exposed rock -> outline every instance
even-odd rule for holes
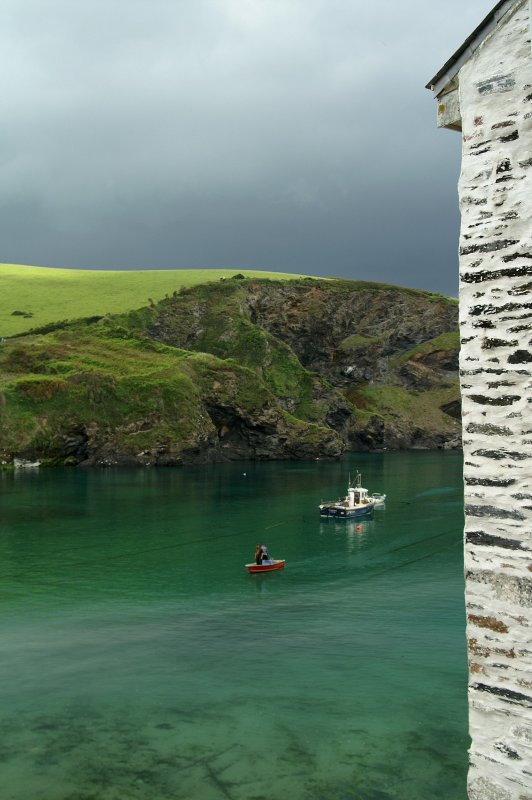
[[[64,323],[40,336],[22,337],[4,347],[0,359],[14,378],[3,390],[4,404],[0,408],[0,457],[5,461],[24,454],[57,463],[92,465],[159,465],[201,463],[224,460],[338,457],[345,449],[364,450],[456,447],[460,440],[459,390],[457,376],[458,336],[456,303],[429,293],[369,283],[308,280],[282,282],[239,279],[194,287],[131,314],[68,325]]]
[[[397,372],[406,387],[414,391],[419,392],[427,391],[441,385],[442,379],[438,373],[420,363],[411,360],[406,362]]]
[[[461,401],[462,400],[458,399],[444,404],[440,407],[442,411],[457,420],[461,420]]]

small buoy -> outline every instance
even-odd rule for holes
[[[246,477],[246,473],[244,471],[243,476]]]
[[[356,527],[357,532],[360,532],[361,531],[361,527],[362,526],[358,525]]]

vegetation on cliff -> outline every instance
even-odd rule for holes
[[[240,458],[301,458],[338,456],[345,448],[440,447],[456,444],[459,438],[457,364],[458,342],[456,302],[434,294],[363,282],[313,280],[273,281],[242,277],[185,288],[135,311],[84,321],[54,324],[8,340],[0,346],[0,457],[8,463],[16,456],[66,464],[176,464]]]

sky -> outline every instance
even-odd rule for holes
[[[259,269],[387,282],[457,296],[459,219],[456,189],[460,165],[460,134],[436,128],[436,102],[425,85],[495,5],[495,0],[382,0],[376,4],[354,0],[90,0],[3,0],[0,30],[0,60],[3,78],[0,136],[0,262],[58,267],[101,269],[202,268]]]

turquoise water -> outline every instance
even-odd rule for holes
[[[426,800],[466,800],[467,722],[462,547],[463,512],[460,453],[352,454],[341,463],[245,463],[180,469],[113,471],[52,470],[1,475],[0,585],[2,654],[0,660],[0,779],[2,800]],[[348,472],[359,466],[368,490],[388,492],[387,505],[365,521],[319,521],[317,503],[344,493]],[[273,556],[287,558],[286,570],[266,575],[249,576],[242,565],[251,560],[257,542],[266,542]]]

